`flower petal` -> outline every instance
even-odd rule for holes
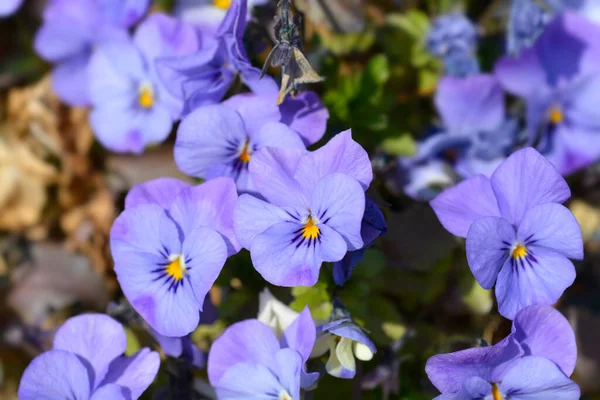
[[[569,209],[559,204],[547,203],[531,208],[525,215],[519,226],[517,236],[523,243],[530,244],[536,248],[544,248],[548,250],[557,252],[568,258],[577,259],[583,259],[583,241],[581,231],[578,223],[576,219]]]
[[[235,184],[231,178],[217,178],[196,186],[185,189],[179,193],[169,209],[169,213],[182,229],[184,235],[188,234],[199,226],[206,226],[212,228],[222,235],[227,245],[228,255],[236,254],[241,248],[236,238],[233,226],[233,210],[238,198]]]
[[[542,357],[536,357],[530,356],[519,359],[508,372],[499,386],[500,391],[506,394],[508,398],[516,400],[527,400],[544,398],[560,400],[575,400],[580,398],[580,390],[577,384],[564,375],[554,363]]]
[[[362,344],[366,346],[373,353],[377,352],[376,346],[359,326],[352,322],[344,322],[346,323],[336,324],[332,323],[330,327],[326,329],[333,334],[344,338],[351,339],[353,342]],[[322,327],[325,328],[326,325]]]
[[[320,223],[329,226],[343,236],[348,246],[348,250],[356,250],[362,248],[364,244],[361,234],[362,221],[365,208],[365,197],[364,192],[359,182],[347,175],[342,173],[334,173],[324,177],[319,181],[312,192],[311,205],[311,212],[319,219]]]
[[[278,396],[284,389],[278,379],[268,367],[261,364],[250,362],[242,362],[234,365],[228,369],[217,383],[213,383],[217,394],[218,399],[229,400],[243,400],[247,399],[266,400],[274,399],[273,395]]]
[[[191,187],[189,183],[182,181],[178,179],[165,177],[152,180],[135,185],[128,193],[125,199],[125,208],[129,208],[144,204],[155,204],[166,210],[168,209],[180,192],[184,189]]]
[[[128,400],[132,398],[128,393],[128,389],[122,387],[116,384],[106,384],[97,389],[93,394],[90,400]]]
[[[264,125],[269,122],[279,122],[281,118],[281,114],[276,104],[276,97],[266,96],[259,96],[252,93],[242,93],[231,97],[221,103],[221,104],[233,109],[238,112],[244,122],[247,131],[251,134],[257,132]]]
[[[52,87],[61,100],[71,106],[89,106],[91,101],[89,89],[90,82],[89,75],[89,67],[90,53],[83,53],[70,58],[64,62],[56,65],[52,73]]]
[[[143,348],[130,357],[122,356],[114,360],[110,366],[110,369],[103,384],[115,384],[128,389],[131,399],[138,399],[142,394],[153,382],[158,372],[160,365],[160,357],[158,353],[147,348]]]
[[[478,175],[468,179],[451,188],[447,189],[429,203],[437,215],[442,225],[451,233],[460,237],[466,237],[471,224],[481,217],[500,217],[500,212],[489,179],[482,175]]]
[[[320,140],[325,133],[329,116],[329,111],[321,101],[316,93],[311,91],[305,91],[293,98],[288,96],[280,106],[281,116],[281,122],[287,125],[298,133],[303,139],[306,146],[312,145]]]
[[[302,357],[303,362],[306,362],[311,354],[316,337],[316,332],[315,323],[307,306],[305,308],[288,328],[286,328],[280,341],[282,348],[289,348],[298,352]]]
[[[40,28],[36,34],[34,45],[36,52],[46,60],[52,62],[58,62],[63,61],[68,58],[88,51],[92,41],[92,33],[89,27],[77,20],[68,16],[65,16],[59,19],[53,19],[45,22]]]
[[[293,149],[305,149],[304,143],[298,134],[290,128],[283,124],[278,122],[267,122],[251,136],[252,140],[251,140],[257,148],[266,147],[292,148]]]
[[[292,399],[300,398],[300,389],[301,377],[303,370],[303,365],[306,359],[301,356],[298,352],[291,349],[282,349],[275,354],[278,367],[278,375],[279,381]]]
[[[248,194],[242,194],[239,198],[235,206],[233,214],[235,233],[240,243],[244,248],[249,249],[256,236],[265,231],[270,227],[278,223],[291,220],[291,216],[282,209]]]
[[[127,346],[127,339],[122,325],[111,317],[103,314],[85,314],[69,318],[58,330],[54,338],[53,348],[70,352],[79,356],[88,362],[94,372],[92,387],[98,387],[103,380],[108,371],[110,363],[116,358],[123,354]]]
[[[467,235],[466,248],[468,264],[475,278],[484,289],[491,289],[495,282],[499,272],[510,253],[510,249],[515,241],[515,229],[506,219],[498,217],[486,217],[476,220],[471,226]]]
[[[255,319],[251,319],[236,323],[227,328],[223,334],[212,344],[208,360],[208,374],[211,385],[215,386],[220,382],[226,372],[235,365],[246,362],[250,362],[267,366],[273,366],[273,360],[275,355],[280,349],[279,343],[271,328]]]
[[[329,374],[338,378],[351,379],[355,376],[356,368],[352,347],[352,341],[346,338],[342,338],[337,345],[334,343],[330,351],[330,357],[326,365],[326,369]]]
[[[495,67],[495,75],[505,89],[509,92],[515,95],[527,98],[533,95],[535,92],[548,86],[545,80],[544,71],[539,59],[534,49],[526,49],[518,57],[510,56],[506,56],[498,61]]]
[[[516,260],[511,257],[506,261],[499,274],[496,283],[496,295],[500,314],[509,319],[514,319],[518,312],[528,306],[536,304],[543,305],[550,305],[555,303],[563,293],[565,289],[573,283],[576,274],[575,269],[571,261],[558,253],[545,249],[534,249],[528,248],[529,255]]]
[[[493,174],[491,179],[492,187],[498,201],[498,205],[502,216],[515,225],[519,224],[527,211],[537,205],[548,203],[561,203],[570,197],[570,190],[565,180],[551,163],[536,150],[532,148],[525,148],[510,155],[507,159]]]
[[[69,399],[73,398],[82,399],[89,399],[92,384],[88,374],[92,373],[87,368],[78,356],[69,352],[61,350],[51,350],[43,353],[34,359],[25,370],[22,376],[18,392],[19,399],[26,400],[51,399]]]

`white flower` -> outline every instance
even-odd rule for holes
[[[286,328],[290,326],[294,321],[298,317],[299,313],[293,310],[277,299],[272,294],[268,289],[266,289],[259,294],[259,311],[257,319],[272,328],[278,338],[280,338]]]

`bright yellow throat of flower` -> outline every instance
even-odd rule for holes
[[[154,104],[154,97],[152,89],[149,87],[145,87],[140,90],[138,98],[138,102],[141,107],[147,109],[152,108]]]
[[[233,0],[213,0],[213,2],[214,6],[218,8],[223,10],[227,10],[230,8],[232,1]]]
[[[492,392],[493,400],[503,400],[497,385],[498,384],[494,383],[492,385]]]
[[[548,118],[551,123],[555,125],[560,124],[564,122],[564,114],[560,107],[558,106],[554,106],[552,107],[551,107],[548,113]]]
[[[307,239],[315,239],[319,237],[320,231],[319,227],[315,224],[313,219],[312,216],[309,216],[307,221],[303,229],[302,230],[302,236]]]
[[[239,156],[239,160],[244,163],[249,163],[251,159],[251,156],[249,152],[249,144],[247,141],[243,148],[241,153]]]
[[[185,263],[181,256],[177,256],[177,257],[169,263],[166,267],[166,273],[176,281],[180,281],[187,274],[187,270],[185,266]]]
[[[525,247],[519,244],[514,248],[512,252],[512,256],[514,259],[518,259],[526,256],[527,255],[527,251]]]

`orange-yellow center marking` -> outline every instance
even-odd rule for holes
[[[492,383],[492,392],[493,400],[503,400],[497,385],[496,383]]]
[[[312,216],[309,216],[307,221],[302,231],[302,234],[304,238],[309,239],[315,239],[319,236],[320,232],[320,231],[319,227],[315,224]]]
[[[512,256],[514,259],[518,259],[526,256],[527,255],[527,251],[525,247],[524,246],[519,244],[514,248],[512,252]]]
[[[147,109],[153,107],[154,103],[154,96],[151,88],[149,87],[144,87],[140,90],[138,100],[140,106]]]
[[[250,162],[251,158],[251,156],[249,152],[249,145],[248,141],[247,141],[244,146],[240,155],[239,156],[240,161],[246,163]]]
[[[230,8],[232,1],[233,0],[213,0],[213,2],[214,6],[218,8],[223,10],[227,10]]]
[[[187,271],[182,259],[180,255],[179,257],[169,263],[166,268],[166,273],[175,279],[175,281],[179,281],[183,279],[184,275],[187,275]]]
[[[560,107],[558,106],[552,106],[549,111],[548,117],[551,123],[556,125],[561,123],[564,122],[564,114]]]

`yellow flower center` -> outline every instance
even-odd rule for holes
[[[247,140],[246,142],[239,157],[239,160],[244,163],[249,163],[251,159],[251,155],[249,152],[249,143]]]
[[[548,117],[550,122],[555,125],[560,124],[564,122],[564,114],[560,107],[556,105],[551,107],[548,113]]]
[[[147,84],[142,84],[139,91],[138,100],[139,105],[143,108],[148,109],[153,107],[155,101],[154,96],[153,90],[151,86]]]
[[[302,231],[302,236],[307,239],[316,239],[320,235],[320,231],[319,227],[315,224],[312,216],[309,216],[307,221]]]
[[[514,248],[512,252],[512,256],[514,259],[518,259],[524,257],[528,254],[526,248],[522,245],[519,244]]]
[[[173,277],[176,282],[181,280],[187,273],[187,269],[182,255],[176,255],[169,257],[170,263],[166,267],[166,271],[167,275]]]
[[[214,6],[218,8],[223,10],[227,10],[230,8],[232,1],[233,0],[213,0],[213,2]]]
[[[279,400],[293,400],[293,399],[286,390],[282,389],[280,393],[279,394]]]
[[[492,383],[492,392],[493,400],[503,400],[500,392],[498,387],[496,383]]]

